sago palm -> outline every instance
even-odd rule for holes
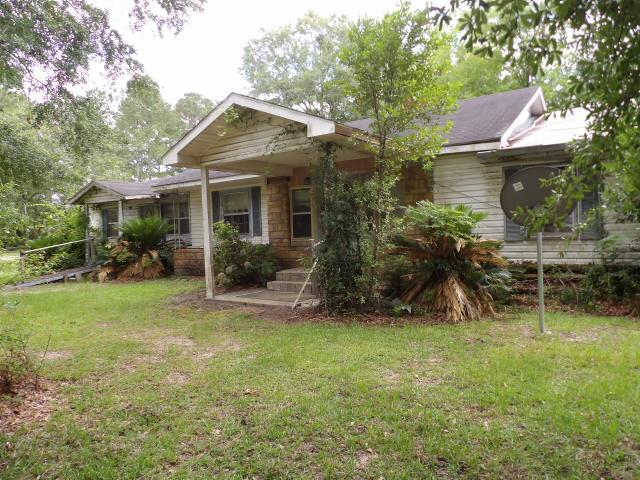
[[[401,277],[404,287],[401,296],[402,302],[425,306],[431,310],[442,313],[452,322],[476,319],[487,313],[494,313],[492,292],[499,288],[505,288],[505,282],[509,277],[506,260],[499,255],[500,241],[483,240],[473,233],[478,223],[485,215],[471,210],[468,206],[462,205],[454,207],[438,205],[425,201],[407,209],[407,222],[406,231],[393,237],[394,248],[391,253],[405,255],[410,261],[410,271]]]

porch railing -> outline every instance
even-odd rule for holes
[[[96,241],[95,237],[89,237],[81,240],[71,241],[39,248],[21,251],[20,254],[20,268],[24,270],[27,257],[30,254],[38,252],[43,252],[48,250],[81,243],[85,243],[85,265],[94,265],[96,258]]]

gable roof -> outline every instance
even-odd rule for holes
[[[306,125],[306,134],[307,138],[321,137],[336,134],[343,136],[359,135],[356,128],[325,118],[244,95],[233,92],[221,102],[191,130],[188,132],[163,155],[162,160],[165,165],[172,165],[185,166],[193,163],[193,159],[182,151],[192,143],[197,140],[199,136],[228,110],[233,107],[241,107],[269,114],[290,121]]]
[[[434,123],[443,125],[448,121],[453,121],[452,129],[444,136],[447,140],[446,146],[452,146],[501,141],[517,119],[528,107],[532,107],[532,115],[537,116],[544,114],[545,106],[541,91],[537,86],[525,88],[476,97],[460,101],[457,112],[447,115],[438,115],[433,117]],[[373,119],[362,119],[346,123],[349,126],[370,132]]]

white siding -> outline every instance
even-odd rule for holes
[[[521,159],[509,161],[482,161],[474,153],[440,156],[434,162],[433,176],[434,202],[444,204],[469,204],[474,210],[487,212],[488,216],[479,226],[478,233],[485,238],[504,240],[504,226],[505,218],[500,206],[499,196],[503,183],[503,167],[511,165],[516,165],[548,163],[557,163],[563,159],[559,157],[548,156],[524,161]],[[596,252],[597,240],[576,240],[569,242],[562,239],[544,238],[544,259],[546,263],[581,264],[592,262],[598,259]],[[502,251],[506,258],[516,261],[534,261],[536,257],[536,240],[526,240],[514,242],[504,242]],[[623,237],[638,231],[638,225],[605,222],[605,230]]]
[[[186,189],[181,189],[180,191],[189,193],[192,246],[199,247],[203,246],[202,200],[199,186]],[[268,200],[266,188],[266,183],[264,179],[259,179],[258,184],[255,180],[253,183],[240,186],[236,184],[232,186],[224,187],[220,185],[210,185],[210,191],[219,190],[219,191],[230,190],[241,188],[249,188],[253,186],[261,186],[261,213],[262,235],[248,238],[254,243],[269,243],[268,222]]]
[[[121,198],[116,195],[108,191],[100,189],[93,187],[88,193],[84,195],[83,200],[84,204],[93,204],[109,202],[116,202]]]

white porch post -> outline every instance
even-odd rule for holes
[[[118,236],[121,237],[122,235],[122,226],[124,222],[124,213],[123,200],[119,200],[118,203]]]
[[[201,195],[202,199],[203,233],[204,255],[204,260],[206,284],[206,298],[215,301],[215,291],[214,272],[212,262],[212,219],[211,198],[209,188],[209,168],[204,165],[201,169]]]

